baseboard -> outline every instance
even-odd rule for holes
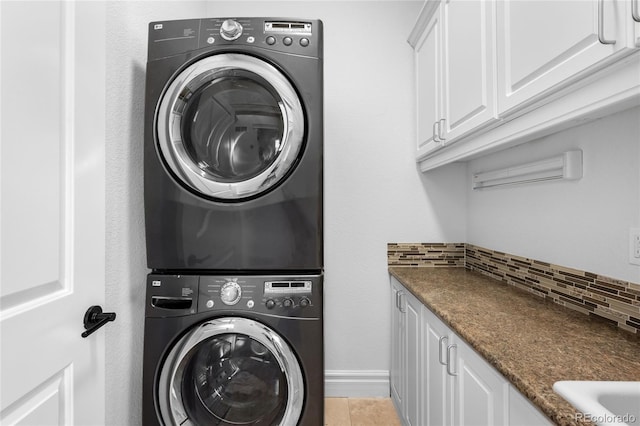
[[[389,376],[389,371],[385,370],[325,370],[325,397],[390,397]]]

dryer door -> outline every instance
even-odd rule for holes
[[[304,383],[300,366],[295,355],[285,341],[274,331],[262,324],[245,318],[229,317],[208,321],[199,325],[177,342],[161,367],[157,390],[159,410],[165,425],[200,425],[219,424],[250,425],[295,425],[300,417],[304,398]]]
[[[297,93],[287,78],[272,65],[255,57],[241,54],[228,53],[211,56],[198,61],[185,69],[173,80],[159,102],[156,118],[156,133],[159,151],[165,163],[176,178],[190,189],[209,198],[231,201],[255,197],[280,183],[295,165],[302,146],[305,129],[303,109]]]

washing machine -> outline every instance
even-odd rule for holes
[[[319,426],[324,424],[323,413],[322,275],[209,276],[150,274],[147,281],[143,378],[143,422],[144,426],[210,425]]]
[[[284,273],[317,272],[323,268],[323,63],[322,22],[318,20],[269,18],[214,18],[153,22],[149,25],[148,56],[146,75],[144,150],[144,194],[147,260],[149,268],[155,271],[280,271]]]

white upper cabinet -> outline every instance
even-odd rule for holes
[[[415,48],[415,67],[417,122],[417,145],[416,158],[423,172],[456,161],[463,161],[542,137],[640,104],[640,0],[427,0],[409,37],[409,43]]]
[[[453,142],[458,137],[492,121],[495,117],[495,86],[494,82],[495,46],[494,26],[495,4],[493,0],[444,0],[441,6],[444,11],[444,50],[444,113],[443,122],[445,143]]]
[[[414,54],[417,113],[417,151],[419,155],[436,150],[442,146],[437,132],[442,130],[439,126],[443,117],[442,110],[442,97],[441,93],[443,68],[442,61],[442,10],[438,9],[427,24],[425,29],[415,47]]]
[[[527,1],[501,1],[497,2],[498,92],[498,105],[501,113],[523,104],[534,101],[577,80],[611,62],[618,56],[630,53],[626,29],[627,23],[631,26],[630,14],[626,9],[630,3],[618,0],[546,1],[531,0]]]
[[[453,142],[466,133],[490,122],[496,117],[495,84],[495,35],[494,26],[495,8],[493,0],[445,0],[441,2],[426,2],[412,36],[414,44],[417,123],[417,156],[423,157]]]

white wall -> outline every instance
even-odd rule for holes
[[[147,23],[153,20],[222,16],[295,16],[323,19],[325,26],[325,340],[326,369],[340,375],[355,372],[365,377],[371,372],[387,375],[389,366],[389,285],[386,267],[386,242],[463,241],[465,234],[465,170],[463,166],[453,166],[425,175],[418,172],[413,157],[414,120],[412,70],[412,52],[405,40],[422,3],[413,1],[301,2],[163,2],[143,1],[139,2],[111,2],[108,9],[107,84],[107,186],[107,308],[118,312],[118,320],[107,331],[107,424],[140,424],[140,404],[144,301],[145,257],[143,214],[142,164],[144,79]],[[360,394],[378,395],[389,390],[379,387],[360,389]],[[352,387],[338,387],[335,392],[354,392]]]
[[[143,128],[144,94],[147,40],[147,26],[150,21],[198,16],[204,13],[204,2],[109,2],[107,13],[107,85],[106,114],[107,131],[106,164],[107,213],[106,222],[106,310],[117,312],[117,320],[106,328],[106,425],[133,425],[141,423],[142,361],[145,277],[147,273],[144,237],[143,196]]]
[[[634,282],[640,282],[640,267],[628,264],[628,232],[631,227],[640,228],[640,109],[636,108],[549,136],[536,141],[469,162],[467,169],[468,218],[467,222],[468,242],[492,249],[575,268]],[[472,173],[540,159],[574,148],[583,149],[584,177],[578,181],[552,182],[477,191],[472,191],[470,185]]]

